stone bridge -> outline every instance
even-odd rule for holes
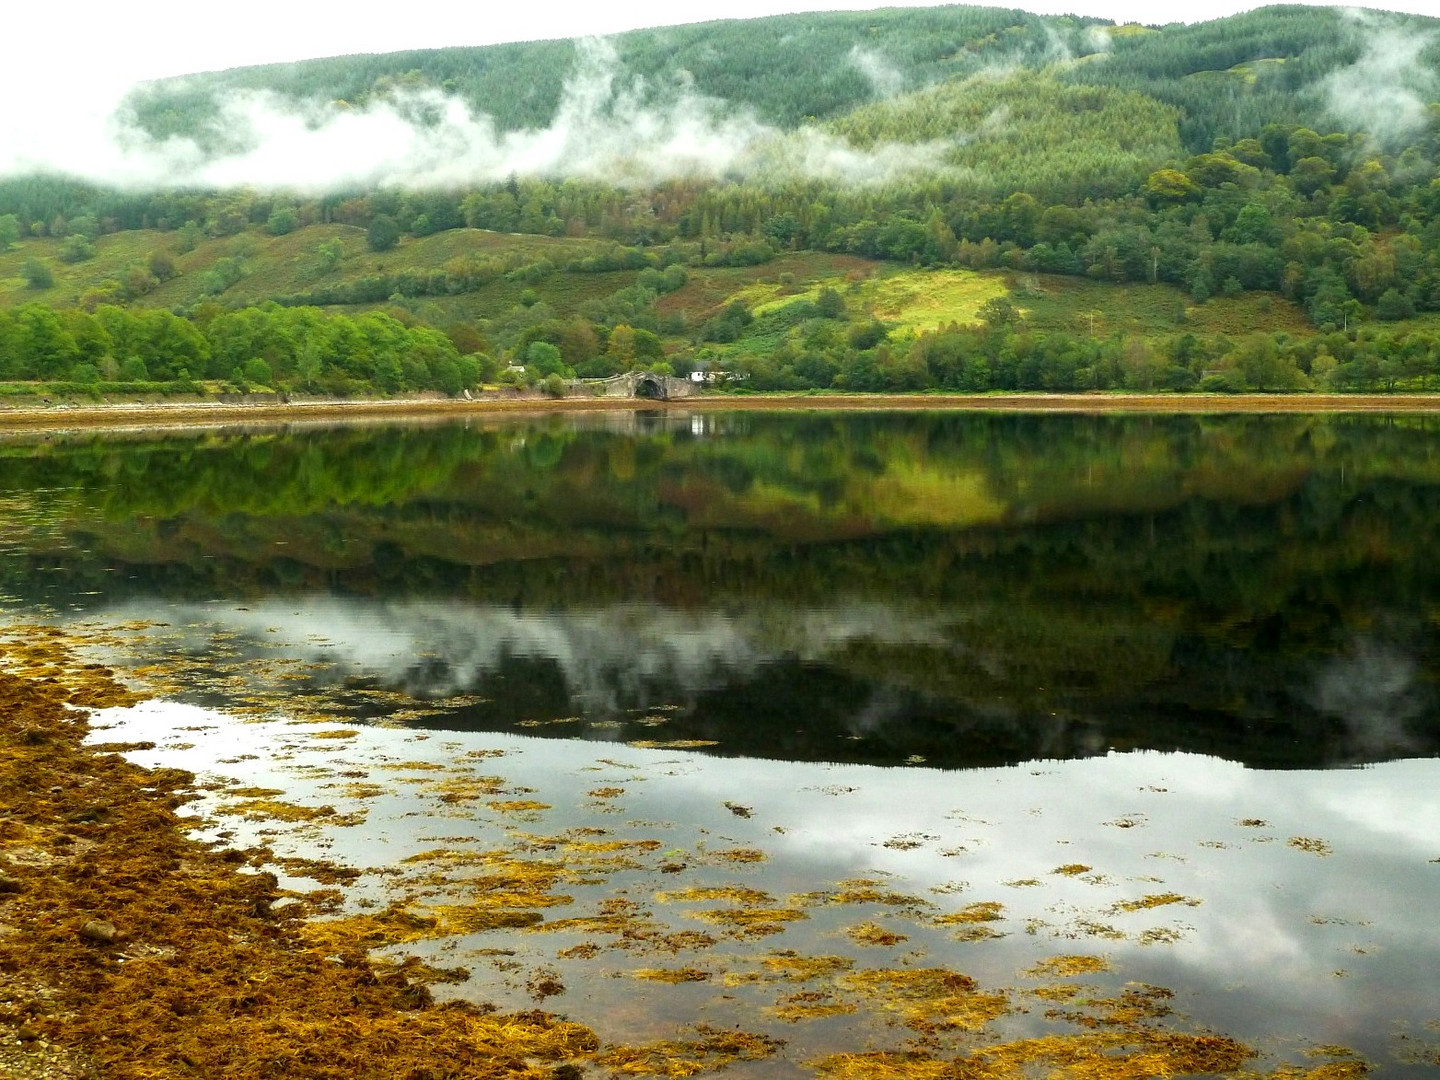
[[[579,381],[579,386],[597,396],[623,398],[646,398],[656,400],[672,400],[695,396],[699,387],[688,379],[639,371],[634,371],[604,379],[588,379]]]

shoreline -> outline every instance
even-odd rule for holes
[[[632,1045],[608,1042],[599,1029],[538,1007],[513,1012],[433,995],[429,986],[470,977],[464,969],[435,967],[411,953],[376,956],[376,948],[416,940],[384,931],[416,927],[418,914],[399,904],[356,919],[334,919],[338,890],[289,891],[278,886],[269,847],[227,848],[193,838],[191,821],[175,813],[196,793],[197,777],[178,768],[143,768],[121,756],[154,744],[89,741],[88,710],[136,703],[147,695],[120,684],[114,672],[80,659],[84,638],[44,625],[16,625],[0,641],[0,781],[12,807],[0,816],[0,1074],[14,1080],[185,1080],[192,1078],[285,1076],[300,1080],[464,1077],[468,1080],[578,1080],[582,1077],[709,1075],[733,1062],[759,1062],[780,1052],[787,1040],[706,1023],[703,1014],[663,1039]],[[990,1024],[1031,1011],[1014,987],[986,986],[951,968],[916,968],[904,960],[854,972],[873,977],[859,1007],[892,1017],[894,987],[906,988],[907,1027],[921,1033],[951,1030],[965,1017],[966,1043],[891,1050],[807,1047],[775,1068],[799,1075],[867,1078],[1065,1071],[1118,1078],[1140,1075],[1237,1074],[1260,1051],[1221,1032],[1167,1020],[1171,990],[1128,981],[1123,996],[1075,1002],[1091,1012],[1059,1014],[1066,1027],[1042,1040],[1000,1034]],[[1076,998],[1072,976],[1110,969],[1106,961],[1070,954],[1048,958],[1044,988],[1026,991],[1052,1003]],[[1325,1047],[1338,1061],[1303,1071],[1310,1080],[1361,1076],[1347,1049]],[[1242,1074],[1256,1080],[1302,1079],[1302,1072],[1275,1061]],[[517,915],[525,903],[498,891],[490,913]],[[526,862],[485,864],[507,885]],[[781,951],[770,957],[804,964],[805,954]],[[489,930],[530,923],[489,923]]]
[[[124,688],[106,668],[77,661],[65,634],[43,625],[9,629],[0,641],[0,784],[7,806],[0,824],[0,1076],[21,1080],[283,1075],[311,1080],[352,1080],[357,1077],[461,1075],[486,1080],[581,1074],[577,1064],[595,1060],[601,1044],[593,1030],[539,1009],[504,1015],[476,1005],[436,1002],[428,986],[449,976],[414,959],[388,961],[371,956],[372,941],[318,937],[309,920],[325,912],[325,893],[287,893],[268,870],[270,851],[222,849],[195,840],[177,809],[192,798],[197,778],[177,769],[145,769],[121,757],[128,745],[87,743],[89,709],[136,704],[144,695]]]
[[[155,401],[100,404],[0,407],[0,431],[55,431],[82,428],[153,428],[285,423],[294,421],[403,420],[515,414],[654,411],[916,411],[1017,412],[1080,414],[1141,413],[1164,415],[1298,413],[1440,413],[1440,393],[1391,395],[1375,394],[1061,394],[1027,393],[974,395],[954,394],[833,394],[777,392],[751,396],[711,395],[676,399],[504,397],[460,399],[311,400],[287,402]]]

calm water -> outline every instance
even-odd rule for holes
[[[833,1050],[905,1046],[906,1033],[871,1008],[789,1023],[762,962],[778,950],[842,956],[860,967],[944,965],[1022,997],[1035,962],[1068,952],[1107,958],[1112,982],[1169,986],[1183,1021],[1253,1042],[1272,1064],[1325,1044],[1348,1044],[1391,1075],[1427,1072],[1440,1040],[1440,939],[1432,932],[1440,881],[1440,558],[1440,423],[1422,418],[1284,416],[1217,418],[666,413],[423,426],[14,439],[0,443],[0,589],[13,622],[39,617],[86,631],[100,654],[163,690],[167,702],[107,717],[105,737],[156,741],[142,761],[187,766],[217,786],[196,823],[211,834],[373,869],[355,887],[362,900],[436,903],[448,885],[390,873],[408,857],[440,848],[481,851],[589,828],[650,848],[631,865],[599,867],[543,917],[560,927],[621,898],[657,926],[704,928],[678,890],[746,886],[800,912],[765,936],[725,935],[705,950],[644,956],[601,929],[475,933],[412,946],[471,968],[470,982],[442,993],[533,1005],[536,970],[567,987],[543,1003],[622,1039],[654,1038],[694,1019],[780,1034],[787,1050],[755,1075],[806,1075],[803,1062]],[[284,828],[227,814],[223,785],[271,788],[350,817]],[[484,777],[530,809],[457,808],[453,781]],[[632,977],[640,970],[685,964],[711,977],[678,986]],[[997,1022],[1005,1036],[1040,1033],[1050,1022],[1036,1009]],[[993,917],[960,934],[943,916],[994,903]],[[844,881],[883,882],[890,901],[846,899]],[[868,944],[853,931],[868,923],[900,939]],[[337,739],[300,720],[347,725]],[[757,851],[764,861],[727,862],[731,850]]]

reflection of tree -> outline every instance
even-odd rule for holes
[[[1097,707],[1152,723],[1156,709],[1181,705],[1217,746],[1229,739],[1214,723],[1279,725],[1288,708],[1311,716],[1306,680],[1387,613],[1401,652],[1428,645],[1433,635],[1421,605],[1440,583],[1427,547],[1440,516],[1440,449],[1429,419],[1290,417],[803,416],[746,415],[711,438],[663,421],[625,430],[555,421],[118,440],[94,437],[6,445],[0,495],[17,506],[32,498],[70,541],[38,539],[4,564],[4,586],[25,596],[43,585],[112,596],[125,587],[198,597],[326,590],[378,596],[444,593],[503,603],[563,607],[647,599],[685,608],[747,603],[749,599],[822,608],[839,598],[912,601],[956,620],[944,641],[900,647],[854,640],[818,659],[833,670],[928,699],[1011,716],[1088,715]]]

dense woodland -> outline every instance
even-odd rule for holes
[[[203,380],[321,392],[459,390],[487,382],[600,377],[638,366],[714,372],[717,385],[754,389],[948,390],[1215,389],[1429,389],[1440,365],[1440,21],[1290,6],[1193,26],[1139,27],[969,7],[793,16],[622,34],[613,44],[631,95],[643,104],[694,93],[784,131],[840,140],[855,152],[944,147],[925,167],[866,183],[761,173],[639,181],[520,174],[490,185],[324,191],[112,189],[50,174],[0,179],[0,242],[23,284],[0,315],[0,379],[67,381],[94,389]],[[568,41],[353,57],[226,72],[140,88],[129,101],[133,121],[156,138],[187,136],[220,155],[237,136],[219,124],[224,94],[257,90],[352,110],[420,88],[460,96],[508,131],[551,123],[577,48]],[[685,288],[694,275],[779,264],[802,252],[896,267],[969,270],[996,276],[1006,289],[948,322],[916,329],[877,312],[852,279],[776,272],[782,295],[766,303]],[[1108,284],[1120,309],[1130,286],[1171,287],[1177,300],[1168,331],[1032,324],[1027,294],[1055,278]],[[1251,295],[1301,314],[1303,325],[1237,320],[1222,333],[1191,327],[1189,312]],[[82,271],[117,233],[147,237],[144,250],[64,303],[51,298],[58,277]],[[258,290],[268,256],[256,239],[309,236],[302,275]],[[420,258],[424,239],[469,230],[537,238],[453,248],[447,258]],[[195,250],[225,253],[186,269]]]

